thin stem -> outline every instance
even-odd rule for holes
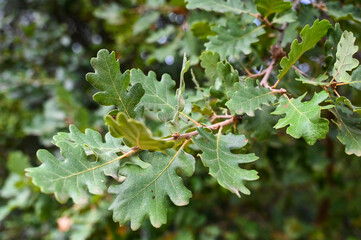
[[[212,130],[218,129],[218,128],[226,126],[231,124],[237,121],[237,119],[236,117],[232,117],[232,118],[225,121],[208,126],[203,127]],[[190,137],[198,135],[198,130],[183,134],[174,134],[172,137],[164,139],[165,141],[169,141],[186,138],[190,138]]]
[[[297,67],[293,65],[292,68],[299,72],[300,74],[306,77],[309,77],[309,75],[305,73]]]
[[[210,121],[213,122],[218,119],[229,119],[234,117],[231,115],[213,115]]]
[[[355,82],[344,82],[342,83],[337,83],[336,86],[339,86],[346,85],[354,83]]]
[[[282,79],[278,79],[275,84],[271,87],[271,89],[275,89],[280,81]]]
[[[338,93],[336,89],[333,89],[334,93],[339,97],[341,97],[339,93]]]
[[[275,59],[273,59],[271,63],[265,71],[266,71],[263,78],[260,83],[260,85],[265,87],[269,87],[268,80],[270,76],[270,74],[271,74],[276,63]]]
[[[178,113],[182,115],[191,121],[196,125],[199,127],[203,125],[200,124],[196,121],[187,115],[182,112],[180,112]]]

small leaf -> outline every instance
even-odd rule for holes
[[[226,61],[222,62],[217,63],[216,68],[216,80],[214,86],[211,87],[210,91],[212,96],[213,96],[220,99],[224,98],[228,98],[224,100],[226,100],[230,98],[226,94],[231,91],[234,91],[234,87],[235,83],[239,82],[239,75],[238,71],[233,68],[233,66]]]
[[[293,23],[294,22],[298,19],[295,11],[289,11],[283,14],[278,14],[272,19],[272,23],[275,24]]]
[[[109,115],[106,116],[105,119],[106,124],[109,126],[109,130],[113,136],[119,138],[123,138],[124,142],[128,145],[132,147],[138,147],[141,149],[154,151],[166,149],[173,147],[175,141],[167,141],[153,138],[150,130],[142,123],[136,120],[127,118],[125,114],[121,112],[117,114],[116,119]]]
[[[178,104],[177,105],[177,112],[179,112],[180,108],[182,103],[181,102],[183,99],[182,94],[184,93],[185,89],[185,87],[184,74],[189,70],[190,66],[190,62],[187,58],[185,54],[184,54],[183,58],[183,62],[181,71],[180,76],[180,85],[178,90],[177,91]]]
[[[308,84],[316,86],[324,86],[328,84],[329,83],[324,81],[330,78],[326,75],[322,74],[317,77],[313,79],[313,78],[311,79],[304,76],[297,71],[296,70],[296,75],[299,77],[295,79],[295,80],[299,81],[305,84]]]
[[[140,17],[137,21],[133,26],[133,31],[135,35],[147,30],[148,29],[150,29],[151,25],[155,23],[159,17],[160,15],[161,14],[157,11],[153,11],[151,12],[140,16]]]
[[[211,80],[212,83],[214,83],[217,76],[217,64],[220,60],[220,57],[218,53],[216,52],[205,51],[201,54],[200,59],[201,61],[200,65],[205,69],[205,73],[209,80]]]
[[[253,6],[252,7],[252,3],[239,0],[201,0],[203,1],[195,0],[186,0],[187,3],[186,7],[189,9],[200,9],[208,11],[213,11],[222,13],[231,12],[236,14],[249,13],[256,13]]]
[[[119,62],[116,60],[114,51],[109,54],[108,50],[103,49],[98,51],[97,58],[91,58],[91,63],[96,73],[88,73],[86,76],[87,81],[93,86],[101,91],[93,96],[94,100],[103,105],[108,106],[113,105],[117,106],[120,111],[125,112],[128,117],[133,118],[138,114],[135,110],[144,93],[144,91],[141,84],[136,84],[128,90],[130,79],[129,70],[121,74],[120,69]]]
[[[154,72],[149,72],[147,77],[140,69],[132,69],[130,75],[132,85],[133,84],[141,84],[145,91],[145,93],[140,102],[140,106],[144,106],[145,109],[158,111],[158,116],[160,120],[164,121],[168,121],[173,119],[173,117],[177,111],[177,97],[174,90],[175,83],[168,74],[164,74],[160,82],[158,81]]]
[[[253,170],[240,169],[239,164],[252,162],[258,159],[254,154],[235,154],[230,151],[232,150],[239,149],[246,145],[247,141],[243,135],[234,135],[232,134],[222,135],[220,131],[217,135],[206,132],[206,130],[202,128],[198,128],[197,130],[201,136],[191,140],[201,149],[202,153],[200,156],[204,165],[209,168],[209,174],[215,177],[220,185],[234,193],[240,198],[240,192],[248,195],[251,192],[244,185],[243,181],[250,181],[258,179],[257,171]]]
[[[215,26],[211,28],[218,36],[209,36],[209,42],[205,44],[207,50],[210,51],[218,52],[222,60],[228,57],[238,57],[242,53],[247,55],[251,53],[251,44],[258,42],[258,36],[259,36],[265,33],[264,26],[257,26],[253,24],[245,27],[240,21],[229,20],[226,27],[222,26]]]
[[[256,3],[258,12],[262,14],[262,16],[266,17],[266,18],[270,15],[274,13],[277,13],[282,12],[288,10],[292,7],[292,3],[290,2],[286,2],[282,0],[256,0],[255,3]]]
[[[358,47],[354,44],[356,39],[353,35],[353,33],[352,32],[344,31],[338,44],[337,47],[336,59],[337,59],[332,72],[332,75],[337,82],[349,82],[351,81],[351,77],[347,71],[351,71],[359,65],[359,61],[357,59],[353,58],[353,55],[358,51]]]
[[[278,121],[278,123],[273,127],[277,129],[288,126],[286,132],[296,139],[303,137],[309,145],[313,145],[317,139],[324,139],[329,129],[328,124],[328,120],[320,117],[321,112],[321,108],[318,104],[322,102],[329,96],[325,91],[318,92],[320,93],[315,93],[313,97],[310,101],[306,102],[300,102],[305,97],[306,93],[298,98],[296,99],[289,99],[283,96],[281,98],[279,102],[280,103],[277,108],[272,114],[279,115],[286,115]]]
[[[291,45],[291,49],[287,57],[283,57],[280,63],[282,69],[279,74],[278,78],[281,79],[285,76],[288,71],[297,61],[305,52],[313,48],[322,37],[327,33],[328,29],[333,26],[326,20],[319,21],[318,18],[313,24],[311,28],[307,25],[303,28],[300,34],[302,41],[300,44],[296,38]]]
[[[22,176],[24,175],[24,169],[30,166],[30,161],[29,156],[25,155],[22,151],[14,151],[9,153],[7,164],[7,168],[10,172],[15,173]]]
[[[337,137],[341,143],[345,145],[345,152],[350,155],[353,154],[357,156],[361,157],[361,118],[360,114],[356,113],[349,109],[351,102],[347,99],[342,97],[337,99],[335,103],[336,107],[330,111],[336,116],[338,122],[334,121],[337,126],[338,126],[339,130]]]
[[[227,93],[230,99],[226,104],[229,109],[233,112],[240,115],[245,113],[249,116],[254,116],[254,110],[261,109],[262,105],[269,105],[269,103],[273,103],[276,99],[269,88],[259,87],[261,86],[255,87],[253,79],[248,79],[242,84],[235,84],[236,88],[234,90]]]
[[[166,223],[167,219],[166,196],[168,195],[172,202],[178,206],[183,206],[188,204],[192,194],[184,185],[181,177],[177,175],[178,169],[185,175],[189,177],[194,173],[195,167],[195,160],[191,155],[186,153],[181,149],[176,152],[173,148],[165,151],[165,153],[157,152],[149,152],[145,151],[140,153],[140,159],[152,165],[145,169],[132,165],[126,166],[120,169],[120,174],[126,176],[125,182],[119,185],[111,185],[108,192],[112,194],[116,194],[116,197],[109,209],[113,211],[113,219],[123,225],[129,220],[131,223],[131,227],[134,231],[138,229],[146,216],[149,216],[151,224],[157,228]]]

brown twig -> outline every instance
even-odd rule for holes
[[[198,130],[183,134],[176,133],[172,135],[172,137],[164,139],[165,141],[169,141],[187,138],[198,135]],[[208,126],[203,127],[212,130],[218,129],[218,128],[226,126],[231,124],[237,121],[238,121],[236,117],[234,115],[232,118],[219,123],[218,123]]]
[[[210,121],[213,123],[215,120],[220,119],[229,119],[233,117],[232,115],[218,115],[214,114],[211,118]]]
[[[270,76],[270,74],[271,74],[276,63],[275,59],[273,59],[271,63],[266,70],[266,71],[263,78],[260,83],[260,85],[265,87],[269,87],[268,80]]]
[[[292,68],[299,72],[300,74],[306,77],[309,77],[309,75],[305,73],[297,67],[293,65]]]

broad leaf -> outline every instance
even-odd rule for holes
[[[121,75],[119,63],[116,59],[114,52],[110,53],[107,50],[103,49],[98,52],[97,58],[91,58],[91,63],[96,73],[88,73],[86,76],[87,81],[91,83],[91,85],[100,90],[101,92],[95,94],[93,98],[99,103],[106,106],[115,105],[121,111],[125,113],[128,117],[133,118],[137,115],[135,108],[136,108],[140,100],[144,94],[144,91],[141,84],[136,84],[128,90],[130,81],[130,75],[128,70]]]
[[[107,158],[99,158],[98,161],[88,161],[87,156],[82,146],[73,143],[68,141],[61,141],[57,143],[61,151],[61,155],[65,158],[63,161],[59,160],[47,150],[39,150],[37,153],[37,157],[43,163],[38,167],[26,169],[27,173],[27,176],[31,177],[34,184],[40,187],[41,191],[45,193],[54,193],[56,198],[59,202],[64,203],[71,197],[76,204],[85,204],[88,200],[87,188],[91,194],[102,195],[106,189],[106,173],[112,173],[119,167],[119,162],[117,158],[113,159]]]
[[[166,197],[167,195],[176,206],[183,206],[188,204],[192,194],[184,185],[181,177],[176,174],[179,170],[185,175],[189,177],[194,173],[195,167],[195,161],[193,157],[182,150],[175,151],[174,149],[164,151],[166,153],[156,152],[149,152],[145,151],[140,153],[140,158],[144,161],[152,165],[145,169],[132,165],[126,166],[120,169],[120,174],[126,176],[125,182],[119,185],[111,185],[108,192],[112,194],[116,194],[116,197],[109,209],[113,211],[113,219],[123,225],[128,221],[132,222],[130,227],[134,230],[138,229],[146,216],[149,216],[152,225],[158,228],[167,221],[167,215]]]
[[[339,97],[334,104],[337,106],[330,111],[336,116],[338,122],[334,121],[337,125],[339,129],[339,133],[338,133],[337,137],[345,146],[345,152],[350,155],[354,154],[357,156],[361,157],[361,118],[360,114],[354,113],[349,108]]]
[[[187,4],[186,7],[189,9],[200,9],[208,11],[213,11],[222,13],[231,12],[236,14],[249,13],[256,13],[254,8],[251,3],[239,0],[201,0],[203,1],[195,0],[186,0]]]
[[[296,70],[296,75],[299,77],[295,79],[295,80],[299,81],[305,84],[308,84],[316,86],[324,86],[328,84],[328,82],[324,82],[329,78],[327,75],[324,75],[322,74],[315,78],[312,78],[306,77],[301,74],[297,71]]]
[[[255,1],[257,8],[258,12],[260,12],[264,17],[268,17],[270,14],[282,12],[288,10],[292,7],[292,4],[289,2],[281,0],[257,0]]]
[[[357,59],[353,58],[353,55],[358,51],[358,47],[354,44],[356,39],[353,35],[353,33],[352,32],[344,31],[339,42],[337,46],[336,61],[333,69],[332,74],[334,78],[337,82],[349,82],[351,81],[351,77],[348,71],[351,71],[359,65],[359,61]]]
[[[296,139],[303,137],[308,144],[312,145],[319,139],[324,139],[329,129],[328,124],[328,120],[320,117],[321,111],[321,107],[318,105],[322,102],[329,96],[325,91],[318,92],[320,93],[315,93],[313,97],[310,101],[306,102],[301,102],[304,97],[305,97],[306,93],[296,99],[290,99],[284,96],[281,97],[279,104],[276,110],[271,114],[280,115],[286,115],[282,117],[274,127],[277,129],[282,128],[288,126],[286,132]]]
[[[177,97],[174,89],[175,83],[168,74],[164,74],[160,82],[158,81],[154,72],[149,72],[147,77],[140,69],[132,69],[130,74],[131,78],[131,83],[134,84],[140,83],[143,87],[145,91],[145,93],[140,102],[140,105],[145,107],[145,109],[158,111],[158,117],[163,121],[168,121],[173,119],[173,117],[177,111]]]
[[[156,151],[165,149],[170,148],[174,145],[174,141],[167,141],[153,138],[151,131],[146,127],[143,123],[136,120],[127,118],[125,114],[121,112],[117,114],[116,119],[109,115],[106,116],[105,119],[106,124],[109,126],[109,130],[113,136],[119,138],[123,138],[124,142],[129,146],[134,147],[139,147],[140,149]]]
[[[212,83],[214,83],[217,76],[217,64],[220,60],[220,57],[218,53],[216,52],[214,53],[209,51],[205,51],[201,54],[200,58],[201,62],[200,65],[205,69],[205,73],[209,80],[211,80]]]
[[[258,159],[254,154],[235,154],[230,151],[239,149],[246,145],[247,141],[245,137],[242,135],[237,136],[232,134],[222,135],[220,131],[216,136],[202,128],[198,128],[197,130],[200,136],[192,140],[199,147],[202,152],[200,156],[204,165],[209,168],[209,174],[215,177],[220,185],[234,193],[240,198],[240,192],[246,194],[250,194],[250,191],[245,186],[243,181],[250,181],[258,179],[257,171],[253,170],[240,169],[239,164],[252,162]]]
[[[319,21],[318,18],[313,24],[311,28],[307,25],[303,28],[300,34],[302,41],[300,44],[296,38],[291,45],[291,49],[287,57],[283,57],[280,63],[282,69],[279,74],[278,78],[281,79],[285,76],[288,71],[297,61],[305,52],[313,48],[322,37],[326,34],[328,30],[332,25],[326,20]]]
[[[261,109],[262,105],[269,105],[269,103],[273,103],[276,99],[269,88],[259,87],[261,86],[255,87],[253,79],[248,79],[243,83],[239,83],[235,85],[236,87],[234,90],[227,93],[230,99],[226,104],[229,109],[233,112],[240,115],[245,113],[250,116],[254,116],[254,110]]]
[[[212,31],[216,32],[217,36],[209,36],[209,42],[205,44],[207,50],[211,51],[218,52],[222,60],[232,56],[233,57],[238,57],[242,53],[247,55],[251,53],[251,44],[258,42],[258,36],[259,36],[265,33],[264,26],[257,26],[253,24],[244,27],[240,21],[229,20],[226,27],[222,26],[216,26],[212,27]]]

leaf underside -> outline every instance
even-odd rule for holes
[[[332,73],[332,75],[337,82],[349,82],[353,81],[348,71],[351,71],[359,65],[359,61],[357,59],[353,58],[353,56],[358,50],[358,46],[354,45],[356,38],[354,37],[352,32],[345,31],[342,35],[340,40],[337,46],[336,59]]]
[[[170,148],[174,145],[174,141],[167,141],[159,139],[153,138],[151,131],[141,122],[136,120],[127,118],[125,114],[121,112],[117,114],[116,119],[109,115],[106,116],[105,121],[109,128],[110,133],[115,137],[119,138],[123,138],[124,142],[131,147],[139,147],[139,149],[156,151]]]

